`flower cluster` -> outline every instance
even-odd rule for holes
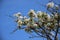
[[[24,16],[22,16],[20,12],[19,12],[15,14],[14,13],[14,17],[18,18],[16,20],[17,25],[18,23],[18,28],[20,29],[24,26],[26,27],[22,28],[27,32],[31,32],[35,31],[41,33],[41,34],[45,34],[45,31],[44,33],[43,29],[48,31],[46,32],[49,33],[52,31],[55,31],[58,25],[59,25],[59,29],[60,27],[60,22],[57,21],[60,20],[60,15],[58,11],[59,10],[59,6],[54,4],[53,2],[49,2],[47,5],[48,11],[52,13],[50,14],[46,12],[40,11],[35,12],[32,8],[28,13],[28,16],[30,17]],[[53,9],[54,9],[54,10],[53,11]]]
[[[46,28],[47,30],[51,30],[55,28],[57,24],[58,14],[56,12],[54,16],[53,14],[53,16],[45,12],[39,11],[35,12],[35,11],[31,9],[28,13],[29,18],[28,18],[25,16],[21,16],[20,12],[19,12],[13,15],[16,17],[17,17],[16,23],[17,21],[18,27],[22,28],[20,27],[23,25],[25,25],[27,27],[23,29],[25,29],[25,31],[27,31],[31,32],[31,30],[38,29],[40,29],[42,27]],[[52,16],[52,17],[51,18],[51,16]],[[37,20],[36,21],[36,19],[37,19]],[[43,27],[43,25],[44,25],[44,26]]]

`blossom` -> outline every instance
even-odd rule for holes
[[[51,26],[51,23],[47,23],[47,26]]]
[[[34,10],[31,9],[28,14],[30,17],[35,17],[36,14]]]
[[[40,15],[42,15],[42,11],[38,11],[36,12]]]
[[[21,15],[21,13],[19,12],[13,15],[16,17],[22,16]]]
[[[28,19],[24,19],[24,23],[22,24],[28,24],[29,20],[29,17]]]
[[[49,2],[47,5],[48,8],[53,8],[54,7],[54,3],[53,2]]]
[[[24,19],[24,21],[29,21],[31,19],[27,18],[29,19]]]
[[[55,27],[55,26],[52,22],[50,26],[48,27],[52,29]]]
[[[17,21],[19,27],[20,26],[22,25],[22,21],[20,20]]]
[[[35,28],[39,28],[38,24],[35,24],[34,22],[33,27]]]
[[[37,16],[39,19],[42,15],[43,14],[42,11],[37,11]]]
[[[54,17],[57,19],[58,17],[58,12],[57,14],[56,12]]]
[[[17,18],[22,19],[23,19],[23,16],[20,16]]]
[[[44,18],[42,17],[46,18],[47,17],[47,13],[46,12],[38,11],[37,12],[37,17],[40,18]]]
[[[37,24],[33,24],[33,26],[39,26]]]
[[[13,15],[16,17],[18,17],[16,18],[20,20],[23,19],[23,15],[22,17],[20,12],[17,13]]]

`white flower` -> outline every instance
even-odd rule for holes
[[[42,16],[43,12],[41,11],[37,11],[37,17],[40,18]]]
[[[29,21],[31,19],[27,18],[29,19],[24,19],[24,21]]]
[[[52,23],[47,23],[47,26],[50,26],[51,24]]]
[[[39,26],[37,24],[33,24],[34,28],[35,27]]]
[[[22,21],[20,20],[18,20],[17,24],[18,22],[18,26],[21,26],[22,25]]]
[[[33,27],[35,28],[39,28],[38,24],[35,24],[34,22]]]
[[[35,17],[36,14],[34,10],[31,9],[28,14],[30,17]]]
[[[39,18],[46,17],[47,15],[47,13],[46,12],[38,11],[37,14],[38,19]]]
[[[38,14],[41,15],[43,14],[42,11],[37,11]]]
[[[23,19],[23,16],[21,16],[17,18]]]
[[[55,18],[58,18],[58,13],[55,13]]]
[[[22,16],[21,15],[21,13],[19,12],[13,15],[16,17]]]
[[[24,19],[24,24],[28,24],[29,20],[30,19]]]
[[[54,7],[54,3],[53,2],[49,2],[47,5],[48,8],[50,8]]]

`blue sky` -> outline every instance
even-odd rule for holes
[[[2,2],[0,2],[0,33],[3,39],[4,40],[43,40],[43,38],[34,38],[32,39],[28,38],[29,36],[25,31],[21,30],[19,30],[12,34],[9,33],[13,31],[13,29],[17,28],[16,27],[16,22],[15,24],[14,19],[11,18],[6,15],[12,15],[12,17],[14,13],[21,12],[23,16],[27,16],[27,12],[28,13],[30,9],[34,9],[36,11],[40,11],[38,10],[45,11],[46,13],[46,8],[40,5],[41,4],[47,4],[49,0],[2,0]],[[58,1],[60,0],[56,0],[54,1],[60,3]]]

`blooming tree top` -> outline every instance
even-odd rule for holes
[[[32,9],[28,12],[28,16],[30,17],[24,16],[22,16],[20,12],[19,12],[15,14],[14,13],[14,17],[18,18],[16,20],[16,22],[18,27],[16,28],[20,29],[23,29],[27,32],[31,33],[35,32],[36,34],[41,36],[46,38],[47,36],[50,37],[54,37],[55,34],[53,33],[55,32],[56,32],[58,25],[60,29],[60,15],[58,11],[59,9],[59,5],[54,4],[54,2],[50,2],[46,4],[47,10],[52,13],[50,14],[42,11],[38,11],[36,12]],[[25,27],[23,27],[24,24]],[[53,9],[54,9],[54,10],[53,11]],[[15,30],[14,29],[14,31],[15,31]],[[59,32],[58,31],[58,33],[59,33]],[[40,35],[40,34],[41,34],[42,35]],[[54,32],[53,32],[53,31],[54,31]]]

